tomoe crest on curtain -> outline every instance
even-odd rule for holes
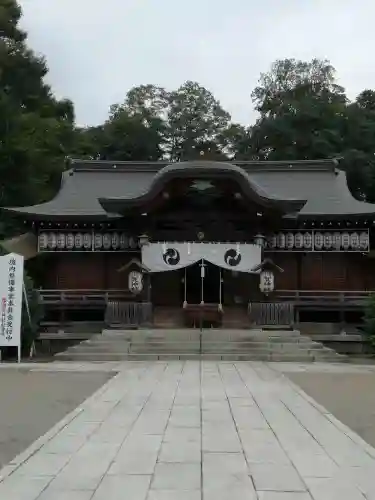
[[[157,242],[142,246],[142,263],[148,268],[149,272],[154,272],[171,271],[190,266],[203,260],[220,267],[232,270],[237,270],[243,272],[251,272],[254,267],[260,264],[261,260],[261,247],[253,244],[213,243],[187,242]]]
[[[238,265],[241,261],[242,258],[241,255],[236,249],[232,248],[232,249],[227,250],[224,255],[224,260],[225,264],[230,265],[228,266],[234,267]]]
[[[163,258],[164,262],[168,265],[173,266],[177,265],[180,261],[180,254],[177,249],[173,248],[168,248],[163,254]]]

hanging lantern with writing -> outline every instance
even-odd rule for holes
[[[103,237],[100,233],[96,233],[94,237],[94,245],[95,249],[96,249],[100,250],[103,246]]]
[[[294,244],[296,249],[302,249],[304,244],[304,240],[303,236],[299,231],[294,237]]]
[[[63,233],[58,233],[56,243],[57,249],[62,250],[65,246],[65,234]]]
[[[83,234],[81,233],[77,233],[75,236],[75,248],[79,250],[80,249],[82,248],[83,244]]]
[[[120,245],[120,238],[119,233],[115,232],[113,233],[112,234],[112,247],[115,251]]]
[[[40,233],[39,238],[39,250],[46,250],[48,246],[48,235],[45,233]]]
[[[261,292],[267,295],[267,294],[271,293],[274,289],[274,273],[271,271],[265,270],[260,273],[260,280],[259,287]]]
[[[128,276],[128,287],[130,292],[134,294],[136,294],[140,293],[143,289],[143,275],[141,272],[137,271],[131,271]]]
[[[112,241],[111,234],[107,233],[103,234],[103,246],[104,250],[108,250],[107,251],[111,249]]]
[[[69,251],[70,250],[74,248],[74,241],[75,243],[74,235],[72,233],[68,233],[66,237],[66,247]]]
[[[52,232],[48,234],[48,248],[51,249],[55,249],[56,247],[57,242],[57,238],[55,233]]]
[[[290,250],[291,249],[294,247],[295,243],[295,238],[293,233],[289,232],[285,234],[285,244],[286,248]]]
[[[361,232],[359,236],[359,245],[361,250],[368,250],[369,248],[369,236],[367,232]]]
[[[320,232],[316,232],[314,235],[314,246],[315,250],[322,250],[324,243],[324,238],[322,233]]]
[[[83,236],[83,248],[87,250],[92,248],[92,234],[90,233],[84,233]]]

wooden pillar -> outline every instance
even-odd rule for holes
[[[300,252],[299,251],[297,255],[296,253],[297,265],[297,289],[299,292],[302,288],[302,275],[303,269],[302,271],[303,261],[303,256],[304,254]],[[295,322],[298,326],[300,322],[300,314],[299,307],[295,305],[294,307],[295,311]]]

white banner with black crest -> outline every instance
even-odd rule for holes
[[[203,259],[219,267],[230,270],[242,272],[252,272],[253,268],[261,263],[261,246],[250,244],[220,243],[207,243],[189,242],[181,243],[167,242],[165,243],[150,243],[142,247],[142,263],[152,272],[159,272],[184,268],[202,260]]]

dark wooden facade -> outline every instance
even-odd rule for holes
[[[284,273],[275,273],[275,290],[291,290],[368,291],[375,290],[375,259],[369,257],[365,254],[356,254],[316,253],[312,254],[294,253],[269,253],[275,263],[284,269]],[[44,288],[51,289],[72,290],[76,289],[93,290],[115,290],[127,288],[127,274],[118,270],[133,258],[134,252],[129,254],[95,253],[90,254],[65,252],[54,255],[48,262],[48,268],[45,273]],[[164,273],[154,277],[155,281],[165,282],[169,278]]]
[[[142,262],[141,235],[147,235],[149,242],[219,242],[252,243],[260,233],[267,242],[262,255],[272,261],[275,268],[275,290],[266,298],[259,292],[259,275],[209,269],[206,288],[209,303],[221,303],[226,314],[229,308],[246,310],[252,302],[273,301],[299,302],[298,293],[319,312],[328,304],[340,313],[356,304],[360,310],[368,292],[375,290],[375,262],[371,250],[375,224],[375,206],[355,200],[348,191],[343,174],[330,162],[298,162],[294,164],[249,163],[232,165],[207,162],[169,165],[165,164],[117,164],[84,161],[65,174],[60,192],[51,202],[34,207],[7,209],[24,218],[26,227],[37,236],[37,253],[47,254],[42,294],[46,303],[78,303],[82,310],[95,299],[103,312],[113,297],[128,303],[146,303],[156,309],[181,310],[188,294],[193,304],[199,303],[199,271],[171,271],[146,275],[143,292],[133,296],[128,289],[128,273]],[[186,292],[185,278],[190,284]]]

